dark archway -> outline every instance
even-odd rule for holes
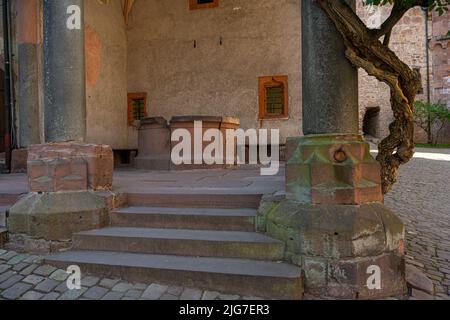
[[[379,139],[380,112],[380,107],[370,107],[372,108],[367,108],[366,111],[363,122],[363,132],[365,136],[371,136]]]

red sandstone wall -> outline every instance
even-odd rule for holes
[[[445,15],[441,16],[435,13],[433,15],[433,20],[432,37],[430,45],[431,52],[433,63],[432,97],[433,101],[445,103],[450,109],[450,38],[447,34],[450,29],[450,14],[448,11]],[[442,143],[450,143],[450,124],[448,124],[442,133],[440,141]]]
[[[391,40],[391,48],[397,53],[400,58],[413,68],[419,68],[422,74],[424,91],[424,94],[419,95],[417,99],[426,100],[426,61],[424,13],[420,8],[415,8],[410,11],[398,24],[395,28]],[[362,69],[360,72],[360,104],[361,124],[367,108],[378,107],[380,108],[379,122],[377,138],[385,138],[389,133],[389,123],[392,121],[393,117],[390,105],[390,96],[388,86],[367,75]],[[383,7],[379,9],[379,14],[377,19],[377,12],[373,14],[367,8],[362,5],[362,1],[358,1],[357,11],[359,15],[366,23],[374,28],[378,27],[390,13],[390,7]],[[417,130],[419,140],[423,134],[420,130]]]
[[[415,8],[408,13],[399,23],[396,27],[391,42],[391,48],[398,54],[400,58],[413,68],[419,68],[422,74],[424,93],[417,96],[417,100],[427,100],[426,67],[425,26],[425,19],[423,11],[419,8]],[[441,101],[450,107],[450,61],[449,50],[450,38],[445,36],[450,29],[450,13],[440,16],[434,12],[429,23],[431,41],[430,45],[431,81],[431,97],[433,102]],[[375,79],[367,75],[364,71],[360,71],[360,111],[362,123],[367,108],[380,107],[379,124],[377,128],[377,138],[382,138],[388,135],[388,127],[392,119],[392,114],[389,101],[389,88]],[[365,22],[375,27],[389,15],[390,7],[380,8],[381,19],[363,7],[362,2],[358,2],[358,13]],[[439,143],[450,143],[450,124],[444,130]],[[416,128],[416,142],[427,142],[426,134],[422,129]]]

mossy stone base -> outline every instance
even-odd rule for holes
[[[352,299],[358,298],[363,299],[380,298],[403,295],[405,291],[405,276],[404,243],[405,230],[402,221],[390,210],[381,203],[373,203],[356,206],[342,205],[314,205],[301,203],[290,200],[283,200],[275,203],[263,203],[260,210],[260,229],[265,230],[267,234],[286,243],[286,259],[302,267],[305,273],[305,287],[307,294],[337,298]],[[368,290],[367,283],[370,276],[368,268],[374,265],[381,269],[381,290]]]
[[[105,227],[109,225],[109,214],[108,201],[105,197],[90,191],[82,191],[80,192],[31,193],[18,201],[10,210],[10,215],[8,220],[9,232],[12,234],[23,234],[38,239],[43,239],[49,241],[64,241],[71,240],[73,233]]]

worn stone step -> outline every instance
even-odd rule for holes
[[[114,210],[111,214],[112,226],[131,227],[156,228],[185,229],[204,230],[254,231],[255,231],[255,223],[257,212],[255,209],[218,209],[196,208],[171,208],[149,207],[128,207]]]
[[[127,194],[127,200],[128,206],[134,207],[139,206],[159,207],[180,208],[227,208],[231,209],[238,208],[256,209],[259,207],[262,195],[260,194],[235,194],[205,193],[196,193],[166,193],[162,194],[152,193],[131,193]]]
[[[8,242],[8,233],[7,229],[3,228],[0,228],[0,247],[1,247]]]
[[[59,268],[66,268],[71,265],[78,265],[81,269],[82,273],[122,279],[133,282],[145,282],[150,283],[154,282],[227,292],[241,295],[258,296],[276,299],[301,299],[303,295],[302,277],[300,268],[288,264],[282,263],[237,259],[210,258],[141,254],[117,252],[87,251],[68,251],[47,257],[46,262]]]
[[[113,228],[103,229],[81,232],[74,235],[73,242],[74,249],[81,250],[111,251],[188,256],[243,258],[262,260],[282,260],[284,256],[284,243],[255,232],[214,231],[198,230],[164,229],[136,228]]]

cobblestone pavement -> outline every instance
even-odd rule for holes
[[[400,216],[406,225],[407,229],[407,262],[417,267],[431,279],[435,285],[436,295],[441,298],[450,299],[450,149],[438,150],[418,149],[415,158],[408,164],[401,168],[398,182],[395,186],[393,192],[386,197],[386,204]]]
[[[256,297],[242,297],[238,295],[226,294],[218,292],[158,284],[129,283],[116,279],[101,278],[90,276],[83,277],[81,281],[82,290],[69,290],[66,283],[68,275],[65,271],[43,264],[43,257],[27,254],[22,254],[12,251],[0,250],[0,300],[261,300]]]

